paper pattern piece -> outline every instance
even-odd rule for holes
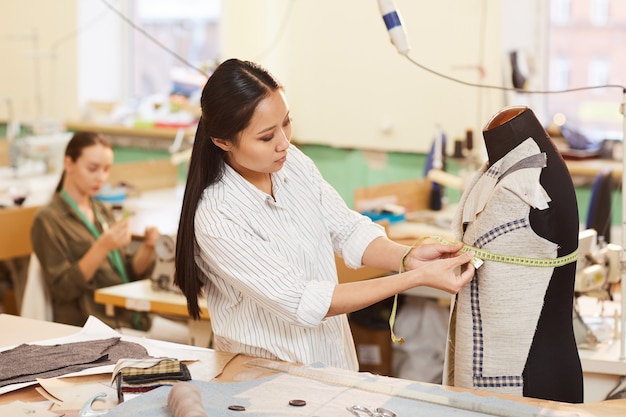
[[[38,379],[37,381],[41,387],[37,389],[40,394],[51,401],[55,404],[51,409],[57,412],[60,410],[75,410],[79,409],[88,401],[96,395],[103,392],[108,396],[105,398],[96,400],[93,405],[93,409],[108,409],[112,408],[118,404],[117,395],[115,388],[105,381],[101,375],[92,375],[90,376],[62,378]]]
[[[23,416],[32,417],[58,417],[58,414],[50,411],[40,405],[31,403],[27,403],[20,401],[15,401],[11,403],[4,405],[0,405],[0,415],[3,416],[19,417]]]

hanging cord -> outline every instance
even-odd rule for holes
[[[573,88],[558,90],[526,90],[518,88],[509,87],[476,83],[469,82],[456,78],[447,75],[427,67],[416,61],[407,55],[405,55],[408,60],[415,65],[425,71],[437,76],[448,80],[457,83],[467,86],[505,91],[512,91],[524,94],[556,94],[598,89],[611,88],[617,88],[622,89],[623,92],[626,92],[626,86],[615,84],[609,84],[593,86],[588,86]]]
[[[271,53],[282,39],[286,31],[287,24],[292,14],[294,3],[295,5],[296,0],[293,0],[289,2],[288,6],[285,10],[277,31],[272,41],[266,48],[256,55],[253,61],[259,61]]]
[[[196,70],[201,74],[208,77],[208,75],[205,71],[198,67],[194,65],[159,41],[142,28],[136,24],[130,19],[118,10],[113,7],[107,0],[101,0],[103,4],[113,12],[121,19],[125,22],[132,28],[143,35],[151,41],[156,45],[177,59],[190,68]]]

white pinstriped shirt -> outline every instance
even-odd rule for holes
[[[358,213],[350,210],[335,190],[324,180],[312,161],[292,144],[283,168],[272,175],[274,199],[248,182],[227,165],[222,179],[205,190],[196,210],[195,229],[197,244],[195,259],[207,278],[206,294],[214,333],[215,348],[219,350],[307,364],[316,363],[352,370],[359,370],[351,332],[345,314],[325,319],[337,281],[334,251],[343,257],[347,266],[360,267],[363,252],[372,240],[385,234],[384,229]]]

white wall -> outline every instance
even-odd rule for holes
[[[0,120],[5,120],[10,116],[2,102],[6,98],[10,99],[14,109],[14,117],[21,123],[74,120],[79,118],[84,104],[89,100],[106,101],[124,100],[128,95],[127,72],[128,43],[123,40],[128,27],[99,0],[3,0],[0,4],[0,46],[2,67],[0,81]],[[127,12],[131,0],[106,0],[115,7]],[[38,42],[34,41],[33,34],[37,34]]]
[[[14,115],[19,121],[61,118],[68,114],[74,114],[77,110],[77,89],[76,42],[62,42],[66,35],[76,30],[76,0],[3,0],[0,4],[0,92],[0,101],[9,98],[14,110]],[[0,119],[8,119],[7,106],[0,104]]]
[[[412,151],[424,151],[429,147],[438,123],[451,138],[464,136],[466,128],[480,129],[487,118],[503,105],[503,93],[492,90],[483,90],[454,83],[424,71],[399,54],[391,44],[376,1],[350,0],[337,1],[329,0],[303,1],[265,0],[250,9],[246,0],[233,0],[225,2],[224,55],[250,59],[273,38],[268,33],[279,29],[279,21],[285,9],[291,4],[292,9],[285,35],[272,54],[259,61],[277,75],[286,86],[294,118],[294,135],[300,142],[369,149]],[[451,0],[440,2],[397,0],[396,5],[404,23],[412,49],[408,56],[424,65],[450,76],[474,83],[501,84],[500,0]],[[485,68],[486,78],[480,78],[479,65]]]

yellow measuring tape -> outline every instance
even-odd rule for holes
[[[491,261],[518,265],[532,267],[559,267],[574,262],[578,259],[578,249],[567,255],[555,258],[536,258],[513,255],[506,255],[493,253],[464,243],[459,252],[464,253],[470,251],[474,251],[475,255],[471,260],[472,265],[477,269],[486,261]],[[400,262],[399,273],[404,273],[404,261],[413,248],[419,243],[429,238],[444,244],[454,244],[454,243],[438,236],[429,236],[421,239],[406,250]],[[402,344],[405,339],[396,337],[393,330],[397,308],[397,300],[398,296],[396,293],[389,321],[391,332],[391,337],[393,342]]]
[[[475,268],[479,268],[485,261],[491,261],[517,265],[528,266],[540,268],[554,268],[575,262],[578,258],[578,248],[568,255],[562,256],[558,258],[530,258],[525,256],[509,255],[504,255],[487,251],[470,245],[463,244],[463,246],[459,252],[463,253],[471,251],[474,251],[474,256],[471,261]],[[428,236],[438,242],[449,245],[455,243],[438,236]]]
[[[393,330],[397,311],[397,306],[398,294],[394,295],[394,300],[389,320],[390,329],[391,333],[391,338],[394,343],[398,343],[401,344],[405,342],[404,338],[397,338]],[[409,254],[423,239],[416,242],[408,248],[405,251],[401,259],[400,264],[398,269],[399,273],[404,273],[404,263],[406,258]]]
[[[533,267],[559,267],[576,261],[578,257],[578,249],[565,256],[554,258],[536,258],[513,255],[498,254],[468,245],[464,244],[460,250],[461,254],[470,251],[474,251],[475,255],[471,261],[475,268],[479,268],[486,260],[517,265]],[[441,243],[448,244],[452,244],[455,242],[451,242],[438,236],[430,236],[429,238],[433,239]]]

